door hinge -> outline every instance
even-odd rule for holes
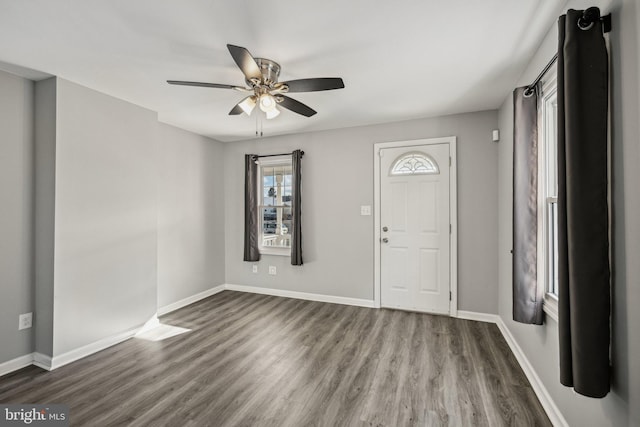
[[[449,299],[451,302],[452,298],[452,293],[450,290],[449,295]]]
[[[452,158],[450,155],[449,160],[449,165],[452,166]]]
[[[450,234],[452,234],[452,224],[450,224]]]

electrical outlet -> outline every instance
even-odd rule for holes
[[[252,272],[254,273],[258,273],[258,265],[253,264],[255,265],[252,266]]]
[[[30,312],[31,313],[27,313],[19,315],[19,330],[27,329],[32,327],[32,313]]]
[[[277,273],[276,266],[269,266],[269,275],[276,275]]]
[[[371,206],[369,205],[365,205],[361,206],[361,215],[364,216],[370,216],[371,214]]]

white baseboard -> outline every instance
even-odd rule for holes
[[[78,348],[54,357],[50,359],[50,366],[49,370],[53,370],[83,358],[100,351],[120,343],[134,336],[138,331],[144,327],[144,326],[136,328],[108,337],[87,345]]]
[[[0,363],[0,377],[9,373],[23,368],[32,364],[34,359],[33,353],[29,353],[31,354],[24,355],[2,363]]]
[[[327,295],[277,289],[231,284],[225,284],[225,289],[229,290],[267,295],[285,297],[306,300],[355,306],[371,308],[375,307],[373,300],[360,299],[356,298],[344,297]]]
[[[483,313],[477,312],[458,310],[456,317],[461,319],[477,321],[492,323],[497,323],[501,318],[496,314]]]
[[[557,427],[570,427],[547,390],[542,381],[529,361],[524,352],[519,345],[502,319],[498,317],[497,325],[524,372],[552,424]]]
[[[37,366],[41,368],[49,371],[52,370],[52,357],[48,356],[41,353],[35,352],[33,354],[32,352],[33,358],[33,365]]]
[[[226,289],[225,285],[223,284],[183,299],[168,305],[158,308],[157,313],[160,316],[194,303],[198,301],[221,292]]]

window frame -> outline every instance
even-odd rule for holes
[[[265,206],[264,204],[263,167],[270,167],[287,165],[291,167],[293,166],[292,161],[293,160],[291,155],[284,155],[280,156],[276,156],[263,158],[258,158],[257,163],[258,164],[257,183],[257,213],[256,211],[258,228],[258,248],[261,255],[291,256],[291,246],[287,247],[280,247],[264,246],[263,243],[264,239],[262,210]],[[287,234],[293,235],[293,230],[291,229]]]
[[[538,243],[537,247],[538,259],[538,280],[543,279],[545,293],[543,307],[545,313],[553,319],[558,321],[558,302],[557,289],[555,289],[555,278],[550,277],[555,273],[551,265],[557,258],[557,254],[551,246],[553,240],[551,236],[553,225],[557,231],[557,224],[551,220],[553,205],[557,211],[557,194],[549,194],[549,169],[550,165],[549,154],[549,135],[553,135],[555,148],[557,149],[557,129],[549,120],[548,99],[557,98],[557,68],[555,64],[547,73],[539,85],[540,95],[538,99],[538,136]],[[557,153],[554,166],[556,170],[555,177],[557,184]]]

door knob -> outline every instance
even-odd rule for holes
[[[387,232],[388,231],[388,227],[384,226],[382,229],[383,232]]]
[[[388,243],[389,239],[388,241],[388,238],[382,238],[382,242],[387,243]]]

